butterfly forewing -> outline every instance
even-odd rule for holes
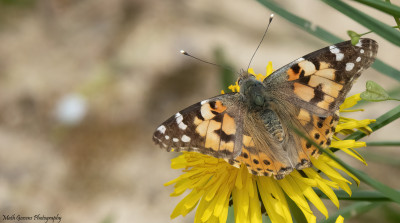
[[[195,104],[177,113],[158,127],[153,136],[153,141],[158,144],[163,148],[169,151],[172,149],[175,151],[194,151],[220,158],[231,159],[238,156],[241,151],[241,119],[236,116],[240,115],[240,110],[236,103],[238,95],[233,93],[218,96]]]
[[[273,73],[270,77],[265,79],[264,83],[271,89],[271,93],[282,99],[290,102],[315,114],[322,116],[327,116],[333,114],[343,102],[353,83],[360,75],[362,71],[370,66],[375,59],[377,53],[378,45],[373,39],[361,39],[355,46],[349,41],[344,42],[324,48],[309,54],[285,66]]]

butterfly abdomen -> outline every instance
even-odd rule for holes
[[[275,140],[279,142],[283,142],[285,134],[284,131],[282,124],[279,119],[278,115],[273,111],[269,109],[266,109],[261,115],[261,117],[268,132],[272,135]]]

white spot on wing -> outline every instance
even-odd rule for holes
[[[301,58],[297,59],[297,63],[298,62],[305,60],[304,58]]]
[[[162,125],[158,127],[157,130],[158,131],[163,134],[165,134],[166,128],[164,125]]]
[[[184,122],[183,124],[183,117],[178,111],[178,114],[177,112],[175,116],[176,120],[176,124],[177,123],[179,128],[183,130],[184,130],[188,127],[187,126]]]
[[[331,52],[332,53],[336,54],[340,52],[340,49],[339,49],[334,45],[330,46],[329,47],[329,48]]]
[[[362,45],[362,43],[360,39],[357,44],[354,46],[361,47]]]
[[[186,135],[183,135],[181,138],[182,141],[185,142],[190,142],[191,138]]]
[[[336,61],[342,61],[344,57],[344,54],[342,53],[337,53],[336,56]]]
[[[178,125],[179,128],[183,130],[185,130],[187,127],[187,125],[182,122],[181,121]]]
[[[179,140],[180,139],[176,138],[171,139],[174,141],[172,142],[179,142]]]
[[[361,61],[361,57],[357,57],[356,62],[360,62]]]
[[[351,71],[354,67],[354,63],[346,63],[346,69],[345,67],[346,71]]]
[[[362,50],[361,48],[360,53],[363,54],[364,52],[363,48]]]
[[[203,104],[208,103],[208,100],[203,100],[202,102],[201,100],[201,105],[205,105]]]
[[[169,140],[167,139],[171,138],[167,135],[165,135],[165,139]]]
[[[339,53],[341,52],[340,49],[333,45],[334,46],[329,46],[329,48],[330,52],[336,55],[336,61],[342,61],[344,57],[344,54],[343,53]]]

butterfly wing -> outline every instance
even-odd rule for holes
[[[362,71],[370,66],[374,61],[377,53],[378,45],[376,41],[364,38],[360,40],[355,46],[349,41],[344,42],[321,49],[296,60],[276,71],[264,80],[264,84],[271,90],[275,97],[287,101],[320,116],[328,116],[333,114],[343,102],[353,83],[360,75]]]
[[[324,148],[330,145],[332,136],[339,119],[338,110],[352,86],[355,80],[360,76],[361,72],[372,64],[377,54],[378,45],[373,39],[361,39],[357,45],[353,46],[350,41],[344,42],[324,48],[309,54],[287,65],[276,71],[264,80],[264,84],[268,90],[269,97],[274,99],[272,103],[281,120],[283,125],[288,127],[288,131],[295,135],[291,126],[303,131],[311,139]],[[309,156],[319,156],[318,149],[304,139],[297,136],[294,148],[288,148],[293,152],[288,154],[289,159],[295,162],[296,169],[301,169],[309,166],[310,162]]]
[[[232,159],[238,156],[241,152],[242,140],[242,127],[240,110],[241,111],[238,100],[239,94],[235,93],[226,94],[211,98],[195,104],[177,113],[160,125],[154,133],[153,137],[153,141],[168,151],[192,151],[199,152],[203,154],[211,155],[218,158]]]

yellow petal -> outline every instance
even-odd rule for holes
[[[215,199],[217,199],[217,202],[215,206],[214,212],[214,216],[219,217],[225,206],[228,205],[227,200],[229,203],[229,198],[234,185],[233,183],[235,178],[236,178],[236,172],[238,171],[230,171],[229,180],[223,184],[221,186]]]
[[[339,207],[339,202],[337,197],[333,190],[332,190],[330,186],[327,185],[325,180],[321,178],[319,174],[314,170],[311,168],[305,168],[307,169],[303,169],[303,170],[306,174],[308,177],[316,179],[317,183],[317,187],[335,204],[335,206]]]
[[[340,107],[340,111],[341,111],[348,108],[352,107],[358,103],[361,99],[360,94],[357,94],[346,98],[342,105]]]
[[[273,73],[274,69],[273,68],[272,63],[273,62],[269,61],[267,66],[266,69],[266,76],[268,76]]]
[[[180,201],[173,211],[170,217],[173,219],[180,215],[184,215],[183,216],[187,214],[187,208],[184,206],[188,203],[193,202],[194,199],[196,199],[196,195],[200,192],[194,191],[192,191],[192,192]],[[197,200],[195,203],[196,203],[199,201]]]
[[[365,119],[363,120],[359,120],[347,121],[343,123],[337,125],[335,131],[338,132],[339,132],[345,129],[353,129],[357,128],[364,127],[376,121],[377,120],[369,119]]]
[[[327,218],[328,218],[328,211],[327,209],[321,200],[312,188],[312,187],[308,185],[303,182],[296,179],[297,184],[304,195],[311,203],[313,203],[316,208]],[[293,179],[295,179],[294,177]]]
[[[316,218],[310,208],[307,201],[304,196],[302,192],[294,179],[289,175],[290,176],[287,176],[283,179],[278,181],[278,183],[282,188],[290,199],[293,200],[303,213],[309,223],[312,222],[316,222]]]
[[[335,222],[336,223],[343,223],[344,222],[344,218],[340,215],[339,215]]]
[[[254,75],[255,73],[253,69],[254,68],[249,68],[247,72]]]
[[[250,222],[253,223],[262,223],[261,210],[259,197],[257,196],[254,196],[250,197],[250,207],[249,214]],[[257,187],[256,186],[255,181],[253,181],[252,186],[253,187],[253,191],[257,191]]]
[[[207,194],[205,196],[205,200],[210,201],[214,198],[214,196],[218,190],[223,184],[223,182],[227,180],[227,176],[225,175],[218,175],[220,176],[216,176],[212,177],[218,179],[216,180],[218,181],[212,184],[210,182],[211,187],[208,190]]]
[[[266,209],[267,213],[270,218],[272,222],[292,222],[292,219],[285,196],[281,188],[277,185],[277,181],[272,179],[269,177],[257,177],[257,183],[262,201]]]
[[[362,162],[366,165],[367,165],[367,164],[365,160],[358,152],[351,148],[345,148],[341,149],[341,150],[353,157]]]

